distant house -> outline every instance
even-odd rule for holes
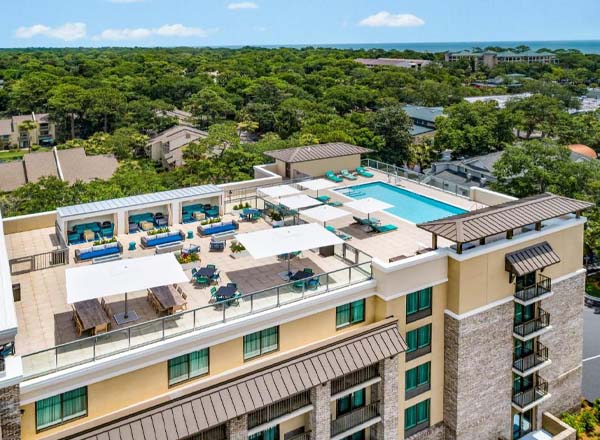
[[[498,64],[515,63],[523,63],[530,64],[534,63],[547,64],[557,64],[558,60],[555,54],[550,52],[537,52],[529,50],[522,52],[504,51],[500,52],[490,51],[481,52],[464,50],[460,52],[446,52],[445,57],[445,61],[451,63],[466,59],[472,64],[475,69],[483,65],[489,68],[495,68]]]
[[[172,110],[160,110],[156,112],[160,116],[172,118],[177,120],[178,125],[193,126],[193,115],[186,111],[178,109]]]
[[[38,114],[32,113],[28,115],[19,115],[4,119],[0,119],[0,148],[18,147],[19,148],[28,148],[33,145],[53,145],[56,135],[56,129],[55,124],[50,121],[48,114]],[[32,130],[23,130],[19,127],[26,121],[32,121],[36,123],[36,128]]]
[[[478,88],[488,88],[505,87],[510,89],[513,88],[518,88],[523,85],[522,81],[532,79],[522,74],[506,74],[508,75],[499,76],[482,81],[478,81],[471,83],[472,86]]]
[[[154,137],[150,139],[146,146],[146,153],[154,162],[160,162],[165,169],[171,169],[183,165],[183,148],[191,143],[207,137],[209,133],[186,125],[179,125],[170,128],[158,134]]]
[[[430,60],[416,59],[383,58],[372,59],[366,58],[359,58],[354,61],[371,68],[379,66],[387,66],[407,68],[411,69],[420,70],[424,67],[432,63]]]
[[[36,182],[41,178],[47,176],[53,176],[71,184],[77,181],[89,182],[95,179],[107,180],[112,176],[118,167],[118,161],[112,156],[105,155],[87,156],[83,148],[77,148],[61,150],[54,148],[50,151],[31,153],[24,155],[23,160],[0,163],[0,192],[6,192],[15,190],[26,183]]]
[[[505,108],[509,101],[524,99],[533,96],[528,92],[526,93],[512,94],[498,95],[482,96],[468,97],[464,97],[465,101],[472,103],[477,102],[486,102],[495,101],[499,108]]]
[[[435,123],[436,118],[443,115],[443,107],[428,107],[412,105],[405,105],[403,108],[404,110],[412,120],[413,124],[410,130],[411,136],[418,137],[433,134],[436,128]]]

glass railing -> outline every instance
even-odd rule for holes
[[[25,379],[30,379],[82,364],[92,362],[113,355],[220,324],[239,318],[279,307],[369,280],[372,276],[370,261],[326,273],[318,274],[301,281],[292,282],[244,295],[234,300],[227,300],[139,324],[71,342],[22,356],[23,374]]]
[[[371,168],[388,175],[406,179],[423,185],[427,185],[458,196],[466,197],[470,197],[470,190],[468,186],[458,184],[432,175],[428,175],[402,167],[367,158],[362,161],[363,166]]]

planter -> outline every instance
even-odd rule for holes
[[[231,252],[231,256],[233,259],[237,259],[244,258],[250,256],[249,252],[246,250],[238,252],[232,253]]]

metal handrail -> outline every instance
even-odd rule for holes
[[[147,345],[206,328],[242,317],[272,309],[278,308],[284,305],[303,300],[307,297],[320,295],[352,285],[372,279],[371,261],[352,265],[338,270],[313,275],[312,279],[319,279],[324,276],[326,277],[325,289],[321,292],[308,290],[305,284],[301,291],[296,290],[300,297],[289,300],[281,301],[281,289],[292,287],[295,282],[291,282],[249,293],[236,299],[250,303],[250,311],[245,313],[232,313],[227,317],[227,306],[234,301],[230,299],[220,301],[204,306],[163,317],[93,336],[76,340],[31,353],[22,356],[25,379],[30,379],[90,362]],[[54,367],[40,372],[28,373],[25,368],[27,360],[36,356],[54,352]],[[89,358],[59,366],[59,355],[82,347],[90,349],[93,353]],[[218,307],[222,308],[222,317],[203,326],[196,317],[197,312],[207,309],[213,309]],[[193,323],[190,328],[183,328],[179,331],[167,334],[165,324],[192,316]],[[261,307],[255,311],[254,298],[267,292],[276,292],[276,299],[271,306]],[[110,341],[114,336],[114,341],[127,341],[126,347],[98,355],[97,348],[103,346],[103,341]],[[338,287],[330,286],[329,281],[329,275],[348,271],[348,283]],[[160,336],[144,343],[132,344],[132,335],[134,338],[142,334],[155,332],[160,329]],[[352,270],[361,272],[366,276],[356,281],[352,280]],[[153,330],[144,332],[145,327]]]
[[[547,381],[536,375],[536,384],[530,388],[519,392],[514,394],[512,399],[515,404],[522,408],[540,399],[548,393],[548,385]]]
[[[541,364],[549,359],[548,348],[540,342],[536,340],[536,345],[533,351],[529,353],[514,358],[513,364],[514,368],[521,372],[524,372]]]
[[[529,335],[545,328],[549,325],[550,319],[550,315],[541,308],[538,308],[538,316],[526,322],[520,323],[514,325],[514,332],[523,337]]]
[[[515,297],[523,301],[528,301],[535,298],[547,293],[551,292],[551,279],[539,273],[537,281],[533,284],[529,286],[523,287],[519,290],[515,290]]]
[[[331,421],[331,436],[335,436],[362,424],[379,416],[379,400],[371,403],[341,416]]]

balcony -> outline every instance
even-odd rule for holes
[[[283,400],[279,401],[248,414],[248,428],[251,429],[255,428],[270,422],[276,419],[292,413],[311,404],[310,397],[310,391],[305,391]]]
[[[519,410],[523,411],[531,405],[537,405],[544,397],[548,395],[548,383],[543,379],[536,374],[535,379],[536,385],[526,390],[521,391],[513,394],[513,398],[512,399],[513,403]]]
[[[346,432],[363,425],[367,425],[368,423],[375,424],[381,420],[378,407],[379,405],[379,401],[375,401],[365,406],[343,415],[337,418],[331,422],[331,438],[333,439],[337,437],[342,438],[347,435],[353,434],[351,432],[346,434]]]
[[[353,372],[331,381],[331,394],[334,396],[345,391],[346,390],[355,387],[373,379],[379,377],[377,363]]]
[[[519,339],[523,340],[527,340],[532,338],[538,335],[545,329],[549,328],[550,322],[550,315],[542,309],[538,307],[538,315],[537,317],[525,322],[516,324],[514,326],[513,332],[515,336]]]
[[[538,301],[548,296],[551,292],[551,279],[543,275],[539,274],[538,278],[536,283],[530,286],[519,288],[514,292],[515,300],[521,304],[526,305],[530,304],[533,302]]]
[[[514,360],[513,365],[513,369],[523,376],[531,374],[532,370],[542,368],[539,366],[549,363],[548,348],[541,343],[537,341],[533,352],[526,354],[524,354]]]

